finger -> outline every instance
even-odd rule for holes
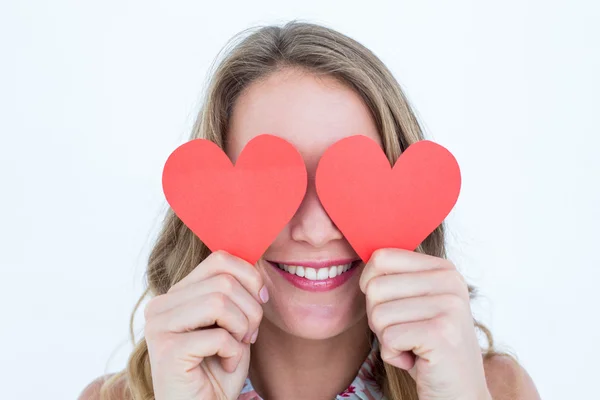
[[[445,295],[426,296],[401,299],[373,305],[367,304],[367,312],[369,325],[375,333],[381,333],[388,327],[392,325],[427,320],[431,319],[458,309],[465,306],[464,301],[456,296],[444,294]]]
[[[238,342],[229,332],[221,328],[209,329],[189,332],[177,335],[177,343],[174,347],[173,351],[176,358],[187,364],[187,371],[188,371],[198,366],[204,358],[216,355],[222,359],[221,362],[223,367],[226,371],[231,373],[235,371],[240,361],[243,354],[243,345]]]
[[[365,290],[367,301],[373,304],[381,303],[397,299],[444,294],[453,294],[465,299],[469,299],[468,285],[460,273],[453,269],[437,269],[426,271],[405,273],[375,276],[368,283]]]
[[[454,265],[449,261],[445,259],[411,251],[399,249],[387,248],[376,250],[366,264],[359,281],[360,290],[364,293],[369,281],[376,276],[387,274],[394,274],[439,269],[455,269]]]
[[[383,361],[398,368],[400,368],[408,371],[415,366],[416,356],[410,351],[405,351],[399,352],[392,350],[387,347],[383,347],[381,351],[381,357]]]
[[[386,327],[384,331],[380,334],[381,338],[381,352],[382,360],[387,361],[404,352],[412,352],[417,356],[421,357],[425,360],[430,361],[434,360],[431,354],[435,347],[434,338],[432,333],[433,329],[430,319],[426,321],[419,321],[393,325]]]
[[[253,332],[258,329],[263,313],[262,307],[232,275],[226,274],[221,274],[196,283],[192,283],[181,289],[175,292],[160,296],[163,299],[157,298],[152,299],[145,309],[146,318],[177,308],[189,302],[200,303],[203,296],[213,293],[221,293],[226,295],[245,315],[249,323],[248,332],[244,338],[249,340],[243,340],[248,343]]]
[[[180,333],[208,327],[216,325],[225,329],[240,342],[248,332],[249,322],[244,313],[225,295],[221,293],[212,293],[201,296],[194,301],[187,302],[179,307],[170,309],[162,313],[155,315],[146,322],[146,335],[151,337],[163,333]]]
[[[438,317],[430,320],[412,322],[388,326],[377,336],[381,339],[382,357],[391,357],[395,353],[411,351],[417,356],[434,365],[439,363],[444,355],[453,352],[459,351],[459,349],[468,338],[464,337],[464,333],[450,318],[444,317]]]
[[[183,279],[174,285],[169,290],[170,293],[180,290],[195,282],[203,281],[213,276],[225,273],[234,276],[258,302],[263,303],[261,299],[259,293],[264,284],[261,275],[256,267],[240,258],[234,256],[223,251],[218,251],[212,253]]]

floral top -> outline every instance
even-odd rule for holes
[[[361,366],[357,375],[347,389],[337,395],[334,400],[387,400],[378,386],[374,377],[374,367],[378,349],[378,343],[375,337],[372,343],[371,351]],[[238,400],[263,400],[254,389],[249,378],[246,379]]]

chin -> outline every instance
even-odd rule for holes
[[[342,302],[338,301],[331,304],[297,303],[290,299],[278,299],[277,304],[274,302],[264,309],[264,318],[287,334],[300,338],[314,340],[324,340],[338,336],[354,326],[366,316],[365,300],[360,291],[355,297]]]
[[[315,280],[300,276],[295,276],[284,268],[279,263],[272,261],[264,261],[260,266],[271,298],[263,307],[263,318],[283,332],[295,337],[314,340],[322,340],[338,336],[357,324],[362,319],[366,317],[366,302],[364,294],[360,291],[359,284],[360,276],[364,266],[359,259],[339,259],[333,261],[321,262],[313,262],[309,265],[319,271],[330,269],[333,274],[328,277],[319,277]],[[335,268],[338,272],[334,273],[331,264],[345,264]]]

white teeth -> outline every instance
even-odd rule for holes
[[[329,269],[327,268],[322,268],[318,270],[317,275],[317,279],[320,280],[328,279],[329,277]]]
[[[306,267],[293,265],[277,264],[279,268],[289,273],[311,280],[321,280],[330,279],[342,274],[352,267],[352,263],[348,263],[343,265],[333,266],[326,268],[315,269],[310,267]]]
[[[315,269],[313,268],[305,267],[305,278],[311,280],[316,280],[317,278],[317,273]]]
[[[329,268],[328,273],[328,278],[332,278],[336,276],[337,276],[337,267],[333,266]]]

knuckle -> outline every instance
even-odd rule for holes
[[[371,314],[369,318],[368,317],[369,323],[369,325],[374,332],[382,332],[383,328],[384,328],[383,324],[382,309],[381,305],[375,305],[371,310]]]
[[[152,316],[156,314],[157,303],[163,298],[159,295],[154,297],[149,300],[144,308],[144,317],[146,321]]]
[[[389,348],[394,348],[394,340],[397,336],[395,332],[394,326],[390,326],[383,329],[380,334],[382,345]]]
[[[436,272],[439,284],[439,285],[443,286],[452,293],[461,296],[459,297],[464,297],[468,296],[468,285],[463,275],[455,270],[443,269]]]
[[[210,299],[210,305],[211,309],[215,312],[222,312],[226,307],[227,301],[227,297],[224,293],[216,292],[211,294]]]
[[[468,297],[469,295],[469,289],[468,284],[466,280],[463,275],[457,272],[454,275],[454,279],[457,290],[460,295],[464,297]]]
[[[215,334],[217,342],[221,348],[222,347],[226,345],[230,342],[230,339],[231,335],[226,329],[222,328],[215,328]]]
[[[449,345],[453,347],[459,347],[461,340],[461,336],[459,327],[451,319],[447,317],[442,316],[432,320],[434,334],[438,339],[440,341],[446,345]]]
[[[443,303],[447,312],[452,313],[462,310],[464,306],[464,300],[460,297],[457,295],[445,295],[443,299]]]
[[[365,289],[365,294],[369,296],[370,297],[372,301],[376,302],[380,300],[380,296],[382,285],[382,281],[381,276],[377,276],[369,280]]]
[[[446,268],[444,269],[454,270],[456,271],[457,269],[454,263],[450,260],[446,258],[440,258],[441,267]]]
[[[234,291],[236,287],[237,281],[234,277],[228,274],[221,274],[220,277],[219,285],[222,292],[228,294],[232,294]]]
[[[387,347],[388,346],[384,347],[382,346],[380,353],[382,361],[388,363],[394,358],[396,354]]]
[[[263,308],[256,302],[255,302],[252,307],[250,312],[249,319],[250,323],[252,326],[256,326],[258,327],[262,319],[263,315]]]
[[[228,258],[228,254],[224,251],[223,250],[219,250],[210,254],[209,256],[213,262],[214,261],[217,264],[223,263],[227,262]]]
[[[263,285],[264,284],[262,275],[261,274],[258,270],[257,268],[253,267],[250,270],[252,271],[251,276],[251,284],[254,285],[254,289],[258,292]]]
[[[454,270],[453,272],[452,270],[453,279],[454,279],[456,283],[466,286],[466,281],[463,275],[456,270]]]
[[[231,324],[227,329],[230,335],[234,337],[238,337],[239,334],[239,339],[242,339],[244,335],[248,332],[249,328],[249,323],[247,319],[248,318],[239,318],[241,319],[236,319],[234,323]]]
[[[377,270],[380,266],[384,264],[387,257],[387,252],[388,250],[384,248],[380,248],[382,249],[378,249],[373,252],[371,257],[370,262],[375,270]]]

